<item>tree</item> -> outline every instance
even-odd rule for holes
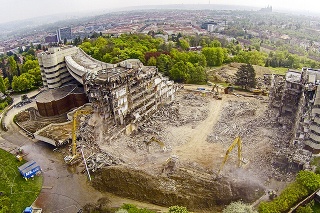
[[[4,95],[6,91],[6,89],[3,77],[0,77],[0,90]]]
[[[11,56],[8,58],[9,66],[9,72],[11,76],[13,76],[17,74],[17,63],[14,58],[15,57]]]
[[[201,66],[196,66],[192,68],[189,70],[190,80],[189,78],[188,83],[197,84],[205,84],[207,81],[207,76],[205,71],[203,67]]]
[[[180,206],[172,206],[170,207],[169,208],[169,213],[189,213],[189,212],[186,207]]]
[[[165,54],[161,54],[158,58],[157,56],[157,64],[156,64],[159,71],[160,72],[168,76],[172,66],[172,60],[170,56]]]
[[[253,208],[249,205],[242,203],[244,202],[238,201],[237,202],[233,202],[226,207],[223,211],[223,213],[258,213],[257,211],[253,210]]]
[[[186,51],[187,50],[188,50],[190,46],[189,47],[189,42],[188,41],[184,39],[180,39],[179,42],[181,48]]]
[[[156,66],[157,62],[156,58],[152,56],[153,57],[150,57],[147,63],[148,66]]]
[[[227,50],[220,47],[206,47],[202,49],[202,53],[205,57],[207,62],[207,65],[211,67],[214,66],[221,66],[223,63],[226,57],[225,58]]]
[[[30,89],[34,87],[35,82],[33,78],[33,76],[28,73],[23,73],[22,75],[18,76],[14,76],[13,78],[12,85],[11,85],[13,90],[17,92],[25,91]]]
[[[315,191],[316,190],[320,187],[320,175],[314,173],[310,171],[306,171],[306,170],[304,171],[300,171],[298,174],[296,179],[298,183],[302,184],[304,186],[311,192]]]
[[[256,82],[255,75],[256,77],[255,71],[252,65],[250,64],[244,64],[243,66],[242,64],[235,75],[236,76],[236,80],[235,84],[242,87],[243,88],[247,89],[249,88],[253,88],[256,86]]]
[[[8,78],[4,78],[4,84],[7,91],[10,87],[10,83]]]
[[[39,65],[37,60],[26,60],[22,66],[22,73],[25,73],[32,69],[37,68],[39,68]]]
[[[32,86],[38,86],[42,85],[42,78],[41,73],[39,65],[38,67],[28,70],[28,72],[27,73],[31,75],[33,79],[34,85]]]
[[[170,71],[170,78],[177,82],[184,83],[188,81],[190,77],[189,74],[188,69],[189,71],[188,67],[189,68],[182,60],[174,65]]]

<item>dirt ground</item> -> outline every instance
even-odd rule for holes
[[[241,188],[244,181],[246,187],[252,191],[262,188],[266,191],[270,189],[280,191],[294,177],[295,171],[286,160],[285,155],[281,150],[288,148],[292,135],[290,125],[281,125],[276,121],[277,111],[268,107],[268,97],[263,96],[247,97],[240,95],[224,94],[222,100],[216,100],[210,94],[211,86],[190,86],[186,85],[183,89],[177,92],[174,101],[163,105],[155,114],[139,125],[138,131],[131,135],[120,134],[112,140],[107,140],[107,127],[94,125],[101,122],[99,116],[93,116],[89,122],[93,125],[90,130],[90,134],[83,130],[87,125],[80,125],[82,142],[78,142],[86,146],[85,153],[87,157],[93,153],[90,148],[106,153],[114,159],[119,159],[120,164],[125,166],[133,171],[141,171],[141,173],[155,177],[167,177],[171,176],[189,178],[191,174],[193,180],[185,180],[195,184],[199,180],[208,179],[208,186],[214,187],[219,184],[215,178],[222,176],[224,181],[235,182],[240,181],[238,185],[239,192],[232,186],[225,185],[216,187],[217,193],[224,187],[229,187],[231,199],[237,199],[246,196],[246,191]],[[241,136],[243,164],[242,168],[237,168],[237,147],[229,153],[229,158],[220,174],[218,172],[228,148],[237,136]],[[159,179],[160,183],[165,183],[165,191],[179,191],[178,180]],[[108,187],[112,187],[112,178],[116,182],[121,176],[115,177],[107,172],[103,173],[110,178]],[[137,181],[140,177],[134,181],[128,175],[126,184]],[[198,87],[204,88],[208,91],[198,91]],[[105,186],[96,188],[107,190]],[[128,172],[122,168],[118,171]],[[94,144],[87,142],[93,139]],[[97,178],[101,183],[105,180]],[[228,201],[220,199],[222,203]],[[86,135],[92,137],[86,139]],[[185,171],[189,175],[183,175]],[[146,179],[151,182],[152,178]],[[113,174],[118,173],[113,170]],[[211,185],[213,180],[215,185]],[[184,188],[181,192],[185,193]]]
[[[292,135],[290,126],[281,126],[276,122],[277,110],[268,108],[268,97],[264,96],[249,97],[230,95],[223,95],[223,100],[216,100],[207,93],[196,91],[197,86],[185,86],[185,89],[178,92],[173,103],[166,105],[144,123],[136,134],[129,136],[122,134],[111,142],[105,142],[101,137],[99,145],[101,149],[122,160],[125,165],[135,170],[140,170],[150,175],[161,176],[171,175],[178,171],[184,170],[191,171],[195,174],[216,178],[219,170],[228,148],[237,136],[241,136],[242,144],[243,168],[237,168],[237,147],[229,154],[229,158],[220,174],[231,182],[243,181],[252,183],[252,187],[261,187],[266,191],[271,189],[279,192],[295,175],[296,169],[289,166],[284,153],[280,151],[284,148],[288,148]],[[164,144],[164,148],[154,141],[150,142],[151,137],[155,137]],[[208,86],[200,86],[210,90]]]

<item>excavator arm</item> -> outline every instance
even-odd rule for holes
[[[81,110],[77,110],[73,115],[72,135],[72,156],[66,156],[65,158],[65,162],[67,163],[71,163],[77,156],[76,145],[77,147],[76,140],[76,136],[78,121],[78,117],[81,115],[86,115],[92,113],[92,110],[83,109]]]
[[[238,145],[238,167],[241,167],[242,159],[242,143],[240,137],[238,136],[229,147],[227,150],[223,161],[218,172],[219,175],[224,166],[228,158],[229,153],[231,152],[236,145]]]

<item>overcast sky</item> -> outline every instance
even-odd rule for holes
[[[175,4],[209,4],[207,3],[216,4],[241,5],[263,7],[270,5],[272,5],[275,10],[303,10],[313,12],[319,11],[320,1],[318,0],[0,0],[0,23],[8,22],[10,21],[19,20],[53,14],[71,12],[79,12],[108,9],[112,9],[131,6],[146,5]]]

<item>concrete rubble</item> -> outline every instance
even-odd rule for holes
[[[94,153],[90,155],[90,156],[86,158],[87,168],[88,166],[89,171],[94,172],[102,168],[113,165],[117,165],[121,164],[121,160],[112,156],[111,154],[105,152],[101,152],[99,153]]]

